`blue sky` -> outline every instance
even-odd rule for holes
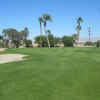
[[[68,36],[74,33],[77,33],[77,30],[75,30],[77,24],[76,20],[79,16],[83,18],[84,22],[82,24],[81,22],[82,29],[80,35],[80,37],[88,37],[88,27],[90,26],[92,29],[92,37],[100,37],[100,10],[99,12],[100,6],[100,0],[0,0],[0,34],[2,34],[2,30],[8,28],[14,28],[20,31],[26,27],[28,27],[29,31],[30,31],[29,38],[32,39],[36,36],[40,34],[40,30],[39,26],[38,17],[42,16],[44,13],[48,13],[52,16],[53,20],[53,22],[52,23],[48,22],[47,25],[47,29],[50,29],[53,35],[54,34],[55,36],[59,36],[61,37],[64,35],[68,35]],[[44,31],[43,29],[43,33],[44,35]]]

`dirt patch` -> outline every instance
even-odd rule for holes
[[[16,61],[23,60],[23,56],[24,57],[28,55],[18,54],[0,54],[0,64],[3,64],[4,63]]]
[[[2,51],[6,50],[6,48],[0,48],[0,51]]]

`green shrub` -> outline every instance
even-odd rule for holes
[[[73,37],[67,36],[63,36],[62,40],[62,44],[63,42],[65,46],[67,46],[72,47],[74,43],[74,41]]]
[[[100,48],[100,40],[98,42],[97,40],[97,44],[96,42],[98,48],[99,46]]]
[[[26,40],[25,43],[26,43],[26,47],[30,47],[31,44],[32,46],[32,41],[30,40]]]
[[[85,42],[84,46],[85,45],[90,46],[94,44],[95,43],[89,42]]]

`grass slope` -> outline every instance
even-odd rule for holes
[[[28,57],[24,57],[28,60],[13,62],[4,64],[0,64],[0,100],[100,100],[100,48],[49,48],[28,48],[24,49],[9,49],[5,51],[0,53],[18,53],[30,55]]]

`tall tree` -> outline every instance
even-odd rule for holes
[[[44,24],[44,28],[47,40],[49,48],[50,46],[50,44],[49,40],[46,29],[47,23],[47,21],[53,22],[52,21],[51,15],[45,13],[43,16]]]
[[[8,39],[14,43],[15,47],[18,47],[20,42],[19,36],[19,32],[15,29],[11,28],[6,30],[8,30]]]
[[[80,16],[77,20],[78,25],[76,29],[78,29],[78,35],[77,33],[78,37],[78,47],[79,45],[79,40],[80,32],[81,28],[80,23],[83,22],[83,18],[81,17]]]
[[[27,26],[25,29],[20,32],[19,33],[20,42],[23,44],[23,42],[24,44],[27,39],[29,32]]]
[[[2,43],[1,42],[3,40],[3,36],[1,34],[0,36],[0,47]]]
[[[42,46],[42,28],[43,18],[41,17],[40,16],[38,20],[40,24],[40,36],[41,48]]]
[[[24,33],[25,39],[26,40],[29,34],[29,31],[27,27],[25,27],[24,31],[25,29],[25,35]]]
[[[2,32],[4,37],[4,41],[5,47],[6,49],[6,42],[8,34],[9,29],[8,31],[8,29],[4,29]]]
[[[4,36],[0,35],[0,41],[3,40],[3,37]]]

